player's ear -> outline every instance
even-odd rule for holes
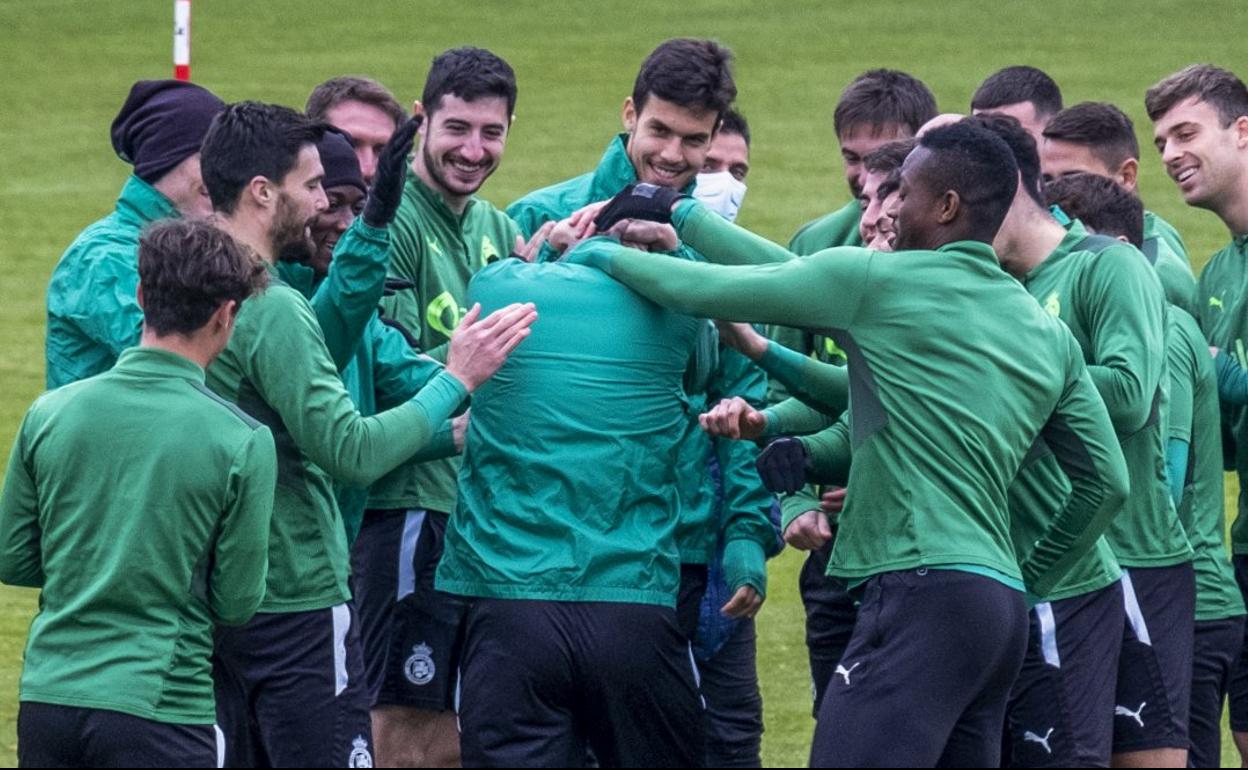
[[[142,310],[144,304],[143,293],[142,286],[141,282],[136,289],[136,301]]]
[[[953,190],[947,190],[939,199],[939,209],[937,219],[938,223],[942,225],[947,225],[956,220],[959,215],[962,204],[959,194]]]
[[[1235,122],[1237,146],[1240,150],[1248,146],[1248,116],[1240,116]]]
[[[1137,188],[1138,179],[1139,163],[1137,159],[1133,158],[1127,158],[1119,167],[1114,176],[1114,181],[1127,191],[1134,193]]]
[[[635,130],[637,121],[637,112],[632,97],[628,96],[624,101],[622,109],[622,122],[626,132],[631,133]]]

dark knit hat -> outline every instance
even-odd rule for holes
[[[223,101],[206,89],[188,82],[172,80],[148,80],[136,82],[111,127],[112,144],[119,157],[132,165],[136,176],[152,184],[188,157],[198,152],[212,120],[225,106]]]
[[[322,185],[325,190],[338,186],[351,185],[367,194],[367,188],[360,167],[348,134],[336,128],[328,127],[317,147],[325,174]]]

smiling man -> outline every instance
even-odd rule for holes
[[[1201,326],[1209,343],[1232,354],[1241,365],[1245,363],[1245,341],[1248,337],[1248,247],[1248,88],[1234,73],[1209,65],[1193,65],[1160,81],[1146,92],[1145,107],[1154,125],[1154,141],[1168,172],[1188,205],[1213,211],[1229,229],[1233,241],[1211,258],[1200,276],[1198,294]],[[1227,463],[1233,462],[1242,485],[1248,483],[1248,408],[1223,403],[1223,432]],[[1248,756],[1248,678],[1241,673],[1233,679],[1230,690],[1230,724],[1241,756]],[[1248,500],[1240,494],[1237,520],[1231,531],[1233,561],[1241,592],[1248,584]]]
[[[364,77],[345,76],[333,78],[317,86],[308,97],[305,112],[311,120],[330,124],[348,135],[358,160],[365,183],[372,184],[381,153],[387,142],[406,118],[403,108],[387,88],[378,82]]]
[[[448,50],[434,58],[414,113],[425,117],[399,209],[390,229],[390,274],[414,284],[414,290],[398,292],[382,302],[386,319],[405,328],[428,356],[444,361],[451,332],[464,317],[469,279],[490,261],[510,254],[519,230],[509,217],[475,194],[501,163],[516,103],[517,91],[514,70],[497,55],[479,48],[465,47]],[[362,533],[393,530],[402,536],[401,552],[414,560],[415,579],[389,595],[363,594],[360,609],[373,633],[366,654],[373,672],[373,721],[380,763],[401,766],[441,766],[458,761],[459,745],[454,706],[465,603],[459,598],[433,590],[433,574],[440,559],[447,518],[455,505],[458,458],[404,465],[372,487]],[[356,552],[357,564],[389,564],[395,556],[386,539],[362,535],[361,548],[377,547],[372,553]],[[391,613],[401,600],[413,608],[412,612]]]

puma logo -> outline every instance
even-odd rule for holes
[[[1054,728],[1050,728],[1043,738],[1031,731],[1026,731],[1023,736],[1024,742],[1032,742],[1040,744],[1049,755],[1053,754],[1049,744],[1049,740],[1054,731]]]
[[[1221,310],[1224,310],[1224,303],[1220,297],[1209,297],[1209,303],[1210,307],[1215,307]]]
[[[1142,710],[1147,706],[1146,702],[1140,704],[1139,708],[1134,712],[1121,705],[1115,705],[1115,716],[1125,716],[1133,718],[1142,729],[1145,725],[1141,717]]]
[[[843,677],[844,681],[847,686],[850,685],[850,674],[862,663],[860,662],[856,663],[847,670],[843,665],[838,665],[834,673]]]

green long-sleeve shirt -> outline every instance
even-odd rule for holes
[[[760,405],[765,397],[767,379],[749,360],[720,344],[713,323],[703,322],[684,383],[690,404],[688,423],[682,428],[685,436],[680,458],[681,520],[677,535],[683,563],[705,564],[715,555],[717,535],[724,542],[740,539],[754,540],[769,554],[775,550],[775,539],[766,508],[758,506],[761,485],[749,452],[734,451],[724,454],[721,469],[725,490],[724,509],[730,513],[717,521],[714,484],[707,459],[716,448],[697,422],[698,415],[720,399],[737,396]],[[506,209],[528,239],[546,222],[561,220],[590,203],[608,200],[638,179],[626,150],[627,133],[613,137],[594,171],[526,194]],[[705,258],[694,250],[681,245],[674,254],[684,259],[701,261]],[[547,259],[557,256],[548,248],[542,255]],[[682,192],[693,193],[693,181]]]
[[[1157,272],[1168,302],[1193,315],[1197,314],[1197,284],[1182,242],[1174,228],[1152,212],[1145,212],[1143,252]]]
[[[277,271],[284,281],[308,298],[326,339],[331,354],[349,352],[348,362],[341,370],[342,383],[362,416],[370,416],[398,405],[413,397],[443,369],[442,364],[413,350],[403,333],[383,323],[376,309],[376,300],[365,315],[363,302],[380,297],[384,287],[388,240],[386,231],[364,226],[360,220],[346,232],[337,245],[328,275],[319,283],[310,267],[282,262]],[[349,548],[359,531],[368,502],[368,490],[363,486],[335,481],[335,491]],[[424,462],[456,455],[450,422],[441,425],[431,442],[406,462]]]
[[[1242,366],[1248,365],[1245,341],[1248,337],[1248,233],[1234,237],[1230,243],[1211,258],[1201,273],[1199,284],[1200,325],[1209,344],[1221,349]],[[1248,554],[1248,407],[1223,403],[1222,420],[1226,468],[1237,471],[1241,489],[1237,502],[1237,513],[1231,528],[1232,551],[1235,555]]]
[[[1245,614],[1245,607],[1226,548],[1221,448],[1221,432],[1216,373],[1201,331],[1194,318],[1179,308],[1171,308],[1167,315],[1166,351],[1170,382],[1167,437],[1189,444],[1188,463],[1184,470],[1182,499],[1178,509],[1179,517],[1195,553],[1193,564],[1196,575],[1196,621],[1215,620]]]
[[[240,310],[231,342],[206,373],[209,387],[271,428],[277,445],[279,468],[269,559],[269,577],[262,612],[300,612],[328,607],[349,600],[346,537],[330,478],[364,487],[398,466],[431,442],[437,430],[467,396],[463,385],[446,371],[436,375],[413,399],[388,411],[364,418],[352,402],[327,351],[320,326],[307,300],[272,273],[272,284],[262,295],[248,300]]]
[[[215,716],[210,660],[213,625],[245,623],[259,607],[264,591],[277,462],[271,431],[206,389],[203,369],[183,357],[156,348],[138,347],[124,351],[110,372],[45,393],[28,411],[14,444],[0,501],[0,581],[41,589],[39,608],[28,634],[20,687],[21,701],[111,710],[165,723],[212,724]]]
[[[52,274],[47,292],[46,385],[50,389],[107,371],[116,361],[121,352],[139,343],[143,318],[136,296],[139,279],[137,258],[140,233],[145,226],[161,219],[180,216],[172,202],[149,184],[132,175],[122,189],[113,212],[83,230],[62,256]]]
[[[681,570],[675,530],[680,519],[679,460],[688,414],[682,379],[701,322],[650,303],[598,271],[578,265],[503,260],[482,270],[470,285],[469,298],[487,312],[514,302],[535,302],[539,315],[531,334],[490,380],[475,392],[461,470],[459,504],[449,524],[436,582],[440,590],[472,596],[569,601],[598,601],[674,605]],[[602,237],[578,245],[573,254],[610,249],[618,244]]]
[[[682,240],[722,263],[782,263],[731,267],[684,262],[622,247],[579,255],[648,298],[680,312],[713,315],[731,320],[804,327],[831,334],[850,358],[853,459],[847,500],[828,573],[856,581],[884,571],[943,565],[986,569],[1046,591],[1094,544],[1126,496],[1126,472],[1108,415],[1069,332],[1045,314],[1002,269],[988,244],[954,242],[938,250],[888,254],[853,248],[832,249],[799,260],[786,250],[723,221],[695,203],[682,203],[673,219]],[[1072,479],[1073,493],[1020,568],[1007,530],[1006,491],[1034,439],[1046,435]]]
[[[466,312],[467,285],[474,274],[491,261],[511,254],[519,230],[510,218],[483,199],[471,198],[462,215],[456,215],[439,195],[414,174],[408,174],[399,210],[390,226],[390,274],[415,283],[415,290],[398,292],[382,301],[385,317],[403,326],[419,343],[420,349],[436,360],[444,361],[450,336]],[[368,506],[374,509],[420,508],[448,513],[454,510],[459,457],[452,457],[429,462],[404,465],[371,487]]]
[[[1165,299],[1157,276],[1133,246],[1104,237],[1092,236],[1075,220],[1057,248],[1022,280],[1025,287],[1050,314],[1062,320],[1073,333],[1116,429],[1131,477],[1131,493],[1121,513],[1115,516],[1106,537],[1120,564],[1129,567],[1159,567],[1191,561],[1192,553],[1167,490],[1165,468],[1162,416],[1166,388],[1164,338]]]

